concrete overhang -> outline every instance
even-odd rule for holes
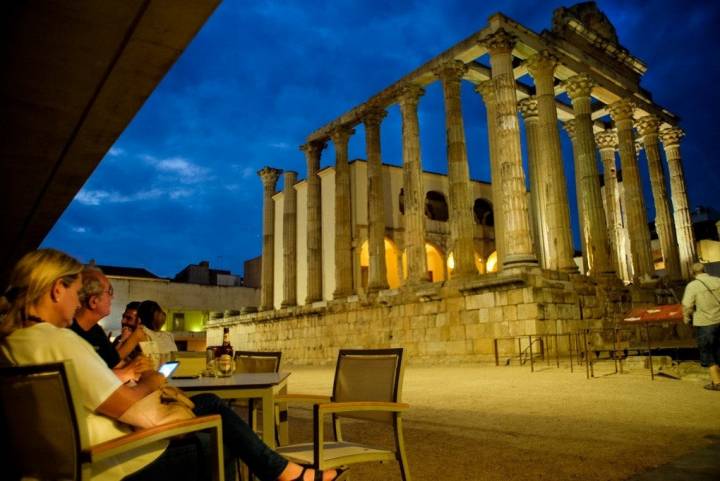
[[[221,0],[113,0],[31,1],[5,3],[0,14],[0,63],[3,73],[0,83],[0,215],[2,230],[0,237],[0,286],[5,286],[9,271],[20,256],[39,245],[103,157],[217,6]]]

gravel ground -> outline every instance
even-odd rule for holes
[[[412,405],[405,417],[405,435],[411,474],[414,481],[439,480],[527,481],[548,480],[619,481],[672,460],[709,443],[707,436],[720,434],[720,393],[701,389],[706,379],[697,375],[678,380],[661,377],[652,382],[646,369],[634,369],[624,374],[613,374],[612,365],[600,363],[596,369],[596,378],[586,380],[585,370],[542,366],[534,373],[522,366],[497,367],[485,364],[454,367],[407,367],[405,375],[403,400]],[[334,368],[294,367],[289,382],[289,392],[330,394]],[[383,465],[359,465],[353,468],[352,481],[400,480],[399,471],[395,462]],[[291,442],[311,440],[310,410],[295,407],[290,413]],[[383,427],[354,422],[345,431],[347,437],[364,435],[379,444],[391,442]]]

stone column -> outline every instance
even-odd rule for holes
[[[574,261],[574,253],[567,188],[560,141],[554,89],[554,73],[558,60],[547,51],[543,51],[527,59],[527,68],[534,81],[536,88],[537,114],[537,132],[538,170],[539,174],[538,187],[542,190],[539,197],[543,218],[543,234],[545,238],[545,253],[543,266],[549,269],[571,272],[577,272],[577,266]]]
[[[336,285],[333,295],[335,299],[347,297],[353,293],[352,274],[352,218],[350,193],[350,177],[348,159],[348,141],[354,130],[347,127],[341,126],[330,135],[335,146],[336,161],[335,170],[335,277]]]
[[[627,262],[623,232],[622,212],[620,208],[615,153],[617,145],[617,135],[612,130],[595,133],[595,138],[603,165],[603,174],[605,190],[605,200],[606,224],[608,228],[612,256],[617,273],[625,281],[630,281],[630,273]]]
[[[497,151],[501,176],[502,197],[503,215],[503,246],[505,250],[503,262],[503,269],[526,266],[537,266],[537,260],[532,247],[525,180],[525,176],[522,165],[522,157],[519,125],[517,115],[517,104],[516,87],[513,72],[513,60],[512,51],[516,40],[502,29],[485,38],[485,44],[490,54],[491,71],[495,89],[495,120]]]
[[[322,300],[323,296],[322,287],[322,247],[321,216],[321,201],[320,180],[317,174],[319,170],[321,153],[325,146],[325,142],[311,142],[301,147],[306,156],[307,166],[307,212],[306,216],[307,232],[306,250],[307,254],[307,287],[306,304]]]
[[[642,139],[645,149],[656,215],[655,220],[655,226],[660,244],[665,267],[666,278],[676,280],[681,278],[681,273],[677,240],[666,186],[666,177],[662,165],[658,142],[659,142],[659,129],[660,121],[656,116],[648,115],[637,120],[636,128]]]
[[[368,195],[367,207],[368,223],[368,248],[369,256],[368,279],[368,292],[374,292],[388,288],[384,237],[385,239],[385,218],[380,133],[380,125],[387,112],[381,108],[372,108],[363,119],[365,128],[366,144]]]
[[[408,276],[408,284],[414,284],[428,281],[427,263],[425,247],[425,235],[424,192],[420,151],[419,125],[417,111],[418,101],[425,91],[419,85],[410,83],[404,86],[400,92],[399,101],[402,118],[404,202],[405,209],[404,218],[405,231],[404,236],[407,260]]]
[[[622,171],[624,202],[629,233],[633,268],[633,280],[638,281],[646,281],[655,276],[655,272],[651,250],[650,235],[642,191],[642,186],[637,162],[633,136],[633,112],[635,107],[630,99],[623,99],[608,106],[617,130],[619,151]]]
[[[284,176],[283,203],[283,268],[284,278],[282,307],[288,307],[297,305],[297,255],[296,251],[297,239],[296,233],[297,227],[297,194],[294,186],[297,180],[297,173],[293,171],[285,171]]]
[[[532,96],[519,101],[518,107],[524,119],[527,145],[528,161],[528,173],[530,180],[530,217],[536,255],[541,266],[546,269],[549,255],[549,248],[546,233],[547,220],[545,216],[546,211],[545,192],[542,186],[541,176],[547,175],[539,169],[541,163],[539,145],[541,141],[539,137],[537,99]]]
[[[581,246],[583,268],[583,272],[587,274],[589,272],[588,255],[587,257],[589,236],[588,230],[585,225],[585,220],[580,205],[578,205],[578,212]],[[574,164],[577,164],[577,149],[575,145],[576,139],[576,121],[572,119],[564,122],[563,127],[570,138],[573,150],[573,158]],[[581,194],[580,190],[576,194],[578,201],[579,201]],[[576,191],[577,189],[577,171],[576,173]]]
[[[576,186],[581,229],[586,241],[584,256],[587,260],[589,273],[593,275],[614,275],[615,272],[611,258],[599,180],[599,173],[597,165],[596,151],[591,114],[591,100],[590,96],[593,84],[592,79],[586,74],[582,74],[569,78],[565,83],[566,91],[571,99],[575,116],[575,137],[573,144],[575,162]]]
[[[261,295],[260,310],[268,310],[273,309],[274,289],[274,203],[272,198],[275,193],[275,189],[278,178],[282,171],[267,166],[257,172],[263,182],[263,243],[261,263]]]
[[[692,273],[691,268],[696,259],[696,247],[690,214],[680,150],[680,140],[685,134],[678,126],[661,130],[660,134],[663,144],[668,165],[672,202],[674,209],[674,218],[679,250],[679,256],[682,275],[684,279],[689,279]]]
[[[495,117],[496,117],[494,84],[492,80],[481,82],[476,86],[476,92],[481,95],[486,108],[487,127],[491,178],[491,185],[494,225],[494,236],[495,248],[497,259],[497,270],[500,271],[502,266],[504,251],[501,240],[504,239],[502,232],[503,225],[502,192],[499,162],[497,153]]]
[[[458,278],[470,276],[478,273],[475,263],[474,241],[473,201],[470,190],[470,182],[464,126],[461,107],[461,80],[467,69],[463,62],[457,60],[446,63],[437,68],[435,72],[442,83],[443,89],[445,110],[449,189],[450,227],[452,246],[454,261],[453,277]]]

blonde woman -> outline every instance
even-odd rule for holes
[[[26,254],[18,263],[11,274],[10,285],[0,299],[0,362],[18,365],[46,363],[72,359],[79,385],[83,409],[81,423],[86,421],[91,445],[113,439],[130,432],[131,427],[117,421],[128,409],[164,383],[164,377],[156,373],[145,374],[133,388],[122,383],[88,343],[65,327],[69,326],[79,305],[78,298],[83,266],[70,256],[52,249],[43,249]],[[346,473],[337,471],[317,472],[289,462],[268,448],[226,404],[214,395],[193,396],[195,415],[220,414],[222,418],[227,479],[232,479],[235,457],[243,459],[260,479],[270,481],[340,481]],[[202,449],[196,444],[182,440],[177,442],[158,442],[132,458],[120,457],[110,460],[92,474],[92,480],[185,480],[202,479]]]

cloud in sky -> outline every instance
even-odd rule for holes
[[[243,261],[261,253],[262,185],[255,172],[265,164],[298,172],[303,179],[306,160],[297,147],[315,130],[486,25],[487,18],[498,10],[537,32],[550,28],[553,9],[574,2],[518,0],[483,2],[467,0],[366,1],[340,0],[311,2],[295,0],[247,2],[227,0],[220,5],[114,145],[47,238],[45,243],[103,263],[143,266],[162,275],[173,275],[190,262],[222,259],[222,267],[241,273]],[[716,27],[720,22],[718,2],[666,0],[633,3],[616,0],[601,0],[597,3],[615,25],[622,44],[649,65],[642,82],[656,101],[681,116],[688,135],[682,145],[691,205],[717,205],[715,190],[720,181],[715,156],[715,112],[720,104],[715,74],[720,71]],[[427,170],[447,172],[443,102],[440,86],[432,84],[420,104],[422,163]],[[463,88],[463,109],[471,176],[483,180],[489,179],[484,105],[467,84]],[[401,164],[401,126],[398,106],[392,106],[382,126],[383,162]],[[561,132],[571,204],[575,204],[574,175],[570,145]],[[350,158],[365,158],[362,126],[350,140]],[[322,166],[334,163],[332,144],[323,153]],[[647,206],[652,206],[647,183]]]

